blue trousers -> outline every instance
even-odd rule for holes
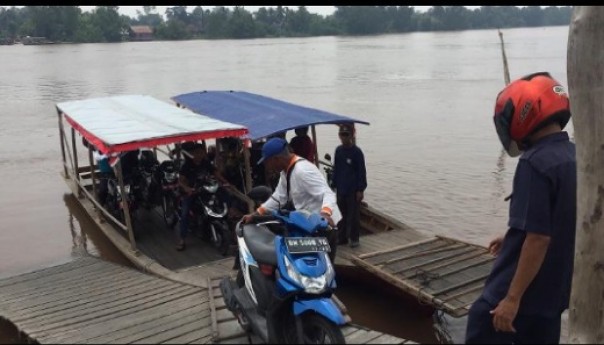
[[[518,314],[513,323],[516,333],[504,332],[498,332],[494,329],[493,322],[493,317],[490,313],[496,306],[492,305],[481,296],[472,306],[469,311],[465,342],[468,344],[558,344],[560,339],[561,319],[561,315],[554,317],[547,317],[535,315],[526,315]]]
[[[181,204],[181,208],[180,231],[180,236],[182,240],[184,240],[186,236],[188,231],[189,221],[189,213],[194,197],[192,196],[185,196],[182,199]]]

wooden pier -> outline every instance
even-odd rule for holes
[[[218,284],[219,278],[205,277],[210,289],[172,281],[154,276],[93,257],[85,256],[72,262],[0,280],[0,316],[11,322],[32,341],[43,343],[196,343],[200,344],[215,343],[239,343],[251,341],[259,344],[259,339],[250,337],[240,328],[233,315],[225,308]],[[342,329],[348,343],[375,343],[404,344],[412,342],[349,323]]]

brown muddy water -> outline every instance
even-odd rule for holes
[[[493,101],[503,85],[501,53],[496,29],[472,31],[386,35],[371,37],[335,37],[96,44],[35,46],[0,46],[0,266],[0,278],[70,261],[84,251],[121,264],[128,263],[90,220],[79,215],[60,176],[61,160],[55,103],[64,101],[125,94],[147,94],[168,102],[173,95],[199,90],[243,90],[347,115],[371,122],[370,126],[358,126],[358,144],[365,152],[369,184],[365,197],[369,203],[424,233],[444,235],[483,245],[506,229],[507,203],[502,200],[510,191],[516,160],[503,155],[492,124]],[[429,320],[421,312],[399,304],[395,295],[381,293],[380,288],[342,281],[338,293],[349,308],[354,320],[373,328],[422,342],[430,342]],[[503,31],[512,79],[537,71],[548,71],[566,86],[566,54],[568,26],[541,28],[522,28]],[[338,142],[335,126],[318,126],[320,155],[333,152]],[[12,342],[15,337],[3,322],[0,326],[0,342]]]

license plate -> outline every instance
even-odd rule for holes
[[[326,252],[330,252],[330,246],[327,239],[324,237],[297,237],[295,238],[286,238],[285,241],[288,251],[293,254],[308,253],[319,252],[323,251]]]

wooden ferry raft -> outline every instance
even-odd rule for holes
[[[194,343],[202,344],[213,343],[244,343],[251,340],[256,344],[260,340],[247,335],[239,326],[233,315],[226,309],[218,286],[219,278],[207,279],[208,289],[170,281],[92,257],[83,257],[72,262],[0,280],[0,316],[10,321],[32,341],[43,343]],[[348,343],[367,343],[406,344],[412,342],[348,323],[342,330]]]
[[[353,249],[347,246],[338,246],[337,251],[336,266],[343,268],[359,267],[410,295],[417,297],[420,302],[429,304],[436,308],[441,309],[453,316],[458,317],[465,315],[482,290],[486,279],[490,273],[495,257],[490,254],[486,248],[454,239],[438,236],[428,237],[392,218],[374,219],[377,212],[373,211],[362,215],[362,230],[365,234],[361,238],[359,247]],[[383,227],[376,226],[379,222]],[[378,231],[382,228],[386,230]]]

